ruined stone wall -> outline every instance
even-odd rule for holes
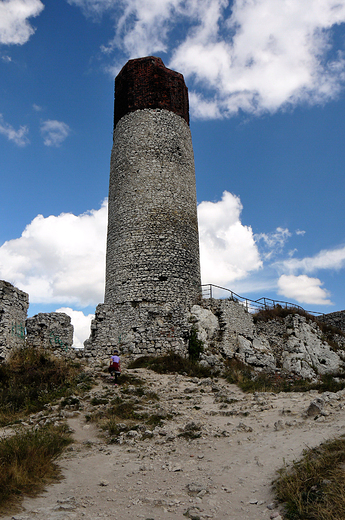
[[[71,319],[66,313],[51,312],[53,313],[40,313],[32,317],[27,319],[26,323],[27,333],[27,337],[26,346],[31,347],[42,348],[50,351],[59,357],[73,357],[75,352],[72,348],[73,340],[73,335],[74,329],[71,323]]]
[[[121,353],[136,357],[140,355],[159,355],[173,351],[186,356],[186,347],[191,326],[186,309],[176,304],[154,304],[145,302],[135,305],[128,303],[113,305],[101,304],[97,306],[95,317],[91,325],[91,336],[84,344],[84,356],[90,360],[107,360],[115,348],[119,349]]]
[[[27,316],[27,312],[29,304],[29,298],[28,294],[18,289],[8,282],[0,280],[0,361],[8,358],[8,357],[12,350],[23,346],[25,341],[25,321]]]

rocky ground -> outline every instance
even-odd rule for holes
[[[234,385],[228,384],[222,379],[199,379],[176,375],[160,375],[144,369],[126,371],[143,380],[145,391],[155,392],[160,400],[148,399],[141,405],[143,410],[165,416],[163,424],[153,429],[146,427],[121,433],[113,444],[109,444],[99,429],[85,417],[108,405],[98,401],[118,395],[136,401],[137,390],[133,385],[115,387],[110,376],[98,373],[99,384],[84,397],[77,410],[55,407],[28,419],[27,423],[59,421],[64,415],[73,431],[74,443],[59,461],[64,479],[48,487],[44,493],[35,498],[25,498],[21,512],[4,516],[4,520],[56,520],[139,519],[148,520],[192,518],[226,520],[252,520],[281,519],[279,507],[275,503],[271,484],[279,468],[301,456],[303,449],[317,445],[327,439],[345,433],[345,392],[319,394],[315,392],[280,394],[267,393],[245,394]]]

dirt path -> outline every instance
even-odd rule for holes
[[[271,484],[276,472],[284,463],[299,458],[304,448],[317,445],[324,440],[345,433],[345,392],[322,394],[322,412],[315,417],[307,417],[305,413],[311,401],[321,396],[315,392],[287,394],[258,393],[253,395],[242,393],[237,387],[220,380],[204,380],[172,375],[159,375],[143,369],[129,371],[145,381],[145,387],[159,395],[156,411],[173,416],[151,432],[131,431],[120,437],[120,444],[107,444],[94,425],[84,421],[88,408],[67,420],[74,431],[75,443],[59,462],[65,479],[51,486],[40,497],[24,499],[22,513],[4,517],[5,520],[65,520],[76,519],[95,520],[105,518],[120,520],[136,518],[146,520],[197,518],[224,520],[265,520],[274,517],[279,520],[278,510],[273,502]],[[101,396],[108,392],[121,394],[121,387],[114,388],[109,379],[104,379],[100,386],[93,390],[93,395]],[[201,437],[190,440],[178,435],[185,432],[197,432],[200,426]]]

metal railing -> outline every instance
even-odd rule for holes
[[[227,299],[241,304],[246,308],[247,312],[254,313],[260,310],[265,310],[279,306],[286,309],[298,309],[299,311],[314,315],[323,315],[323,313],[315,311],[308,311],[296,304],[284,301],[276,300],[264,297],[260,298],[257,300],[252,300],[241,296],[226,288],[212,284],[204,284],[201,286],[202,292],[202,297],[205,298]],[[223,297],[219,296],[223,293]]]

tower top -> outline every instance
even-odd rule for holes
[[[165,109],[173,112],[182,117],[189,125],[189,113],[188,90],[185,84],[183,75],[167,68],[159,57],[150,56],[141,58],[129,60],[124,66],[115,79],[115,98],[114,121],[114,128],[120,119],[129,112],[133,112],[139,109],[152,108],[156,108]]]

